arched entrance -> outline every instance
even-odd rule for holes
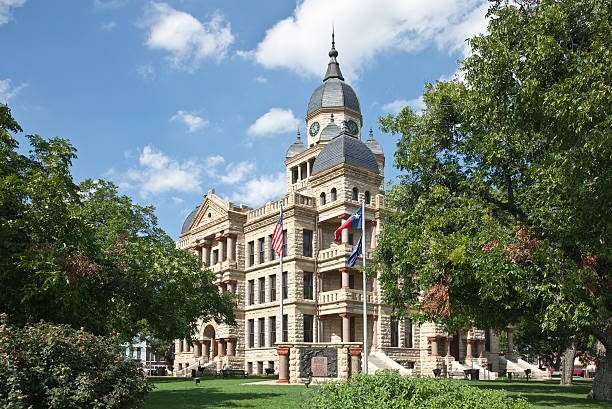
[[[208,360],[212,360],[217,354],[217,344],[215,341],[215,328],[210,324],[205,326],[201,339],[204,341],[204,345],[208,345],[209,346],[204,348],[203,356],[205,356]]]

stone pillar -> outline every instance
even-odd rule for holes
[[[220,357],[224,356],[225,354],[225,349],[224,347],[223,340],[219,338],[220,339],[216,339],[217,345],[217,356]]]
[[[218,262],[221,263],[224,261],[225,246],[225,242],[224,237],[220,236],[219,236],[215,238],[218,242],[219,244],[219,253]]]
[[[215,283],[215,284],[218,288],[219,294],[223,295],[223,289],[222,284],[220,281],[219,283]]]
[[[341,273],[341,288],[345,288],[347,289],[350,287],[349,282],[349,270],[346,268],[340,268],[339,270]]]
[[[205,263],[208,265],[210,258],[210,244],[206,243],[202,245],[202,258],[201,262],[204,263]]]
[[[378,339],[377,323],[378,325],[378,315],[373,315],[372,318],[373,318],[372,323],[373,321],[373,333],[372,338],[371,345],[373,348],[378,346],[377,337]]]
[[[237,281],[235,280],[227,280],[223,283],[226,284],[227,288],[227,290],[233,294],[237,293],[236,292],[236,287]]]
[[[346,343],[346,342],[350,342],[350,314],[348,313],[339,313],[340,317],[342,317],[342,341]]]
[[[452,336],[448,336],[446,339],[446,357],[448,358],[452,358],[451,349],[451,345],[453,338]]]
[[[513,334],[514,328],[510,327],[508,327],[507,329],[506,327],[507,335],[507,353],[509,354],[513,354],[514,350],[513,338]]]
[[[310,160],[306,162],[306,174],[307,176],[305,177],[309,177],[311,174],[311,165]]]
[[[234,234],[228,233],[223,236],[227,239],[227,259],[230,260],[234,260],[234,250],[235,244],[234,240],[237,236]]]
[[[202,342],[203,350],[203,356],[207,358],[207,360],[210,359],[210,340],[204,340],[200,342]]]
[[[302,170],[302,166],[300,163],[298,166],[298,180],[303,180]]]
[[[478,342],[478,347],[479,351],[478,356],[480,358],[484,358],[484,349],[485,340],[483,339],[479,339]]]
[[[472,346],[474,342],[474,339],[469,338],[467,339],[466,340],[467,347],[466,350],[466,359],[472,359],[473,357],[472,352]]]
[[[371,234],[371,240],[370,238],[371,248],[372,250],[375,249],[376,245],[376,228],[377,222],[374,220],[373,220],[370,222],[372,227]]]
[[[225,342],[226,342],[227,348],[226,355],[229,356],[234,356],[235,354],[235,338],[224,338]]]
[[[356,374],[361,372],[361,364],[360,359],[361,361],[362,348],[358,347],[349,347],[350,363],[350,374]]]
[[[438,339],[440,339],[436,336],[431,336],[426,338],[431,342],[431,356],[439,356],[438,351]]]
[[[279,378],[277,383],[289,383],[289,348],[283,347],[277,347],[277,353],[279,357]]]
[[[197,358],[201,356],[201,346],[200,341],[194,341],[193,343],[194,357]]]

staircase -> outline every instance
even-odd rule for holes
[[[380,351],[372,351],[368,356],[368,374],[375,374],[379,370],[384,370],[386,369],[399,371],[400,374],[405,375],[412,375],[412,370],[404,368],[404,367],[382,352]]]
[[[525,370],[526,369],[531,369],[531,373],[530,376],[536,379],[550,379],[551,377],[550,372],[543,370],[539,369],[537,365],[532,364],[518,357],[512,360],[516,362],[516,364]]]
[[[175,373],[175,377],[191,377],[191,370],[197,369],[202,366],[204,375],[216,375],[216,370],[217,364],[213,361],[209,361],[201,358],[197,361],[181,370],[177,370]]]

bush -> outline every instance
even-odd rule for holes
[[[514,399],[509,397],[505,391],[484,390],[469,386],[459,382],[445,379],[436,380],[431,378],[408,377],[399,375],[397,371],[385,371],[369,376],[358,374],[350,378],[349,382],[329,382],[315,389],[307,401],[306,408],[311,409],[360,409],[364,408],[379,409],[507,409],[527,409],[531,407],[524,398]]]
[[[42,322],[20,328],[11,327],[3,314],[0,318],[0,407],[10,409],[63,408],[94,408],[98,409],[115,408],[138,408],[142,406],[146,393],[152,389],[138,364],[121,356],[119,342],[116,336],[107,337],[95,336],[82,330],[75,330],[66,325],[53,325]]]

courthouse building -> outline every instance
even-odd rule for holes
[[[218,370],[225,368],[242,369],[249,373],[262,374],[268,367],[279,371],[279,355],[289,355],[291,381],[295,382],[299,375],[297,359],[292,352],[310,344],[320,347],[338,346],[338,370],[331,375],[342,379],[348,375],[348,354],[359,355],[363,343],[362,282],[361,273],[347,264],[348,258],[362,230],[344,229],[339,245],[334,242],[334,232],[364,201],[366,222],[366,262],[370,261],[377,237],[383,227],[381,210],[385,207],[384,176],[385,154],[371,132],[363,134],[359,99],[351,86],[344,81],[337,59],[338,54],[332,41],[329,63],[323,81],[313,92],[308,102],[306,116],[307,134],[289,145],[284,161],[286,168],[286,195],[255,209],[223,200],[211,188],[201,202],[185,220],[177,247],[196,252],[204,265],[214,273],[219,291],[237,293],[240,300],[235,310],[237,326],[204,322],[198,323],[199,333],[194,336],[195,342],[176,340],[174,368],[177,375],[189,375],[193,368],[203,367]],[[397,369],[404,373],[432,376],[432,369],[439,368],[445,374],[468,368],[481,368],[480,377],[494,375],[500,368],[497,336],[490,331],[476,330],[449,335],[433,322],[418,326],[409,319],[393,320],[391,309],[384,302],[382,288],[375,277],[367,282],[367,328],[369,352],[369,372],[385,368]],[[284,249],[282,287],[278,258],[271,247],[272,234],[283,205]],[[280,324],[279,301],[283,297],[284,315]],[[355,265],[362,265],[361,256]]]

